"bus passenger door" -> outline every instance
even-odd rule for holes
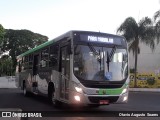
[[[33,70],[33,75],[37,75],[38,73],[39,61],[39,55],[34,55]]]
[[[67,51],[68,46],[63,46],[65,47],[61,47],[60,52],[61,52],[60,55],[60,71],[61,75],[60,80],[60,85],[59,83],[60,87],[60,99],[64,100],[68,100],[69,98],[69,86],[70,70],[70,56],[68,52]]]
[[[37,73],[38,75],[39,65],[39,54],[35,55],[34,54],[33,67],[33,73],[32,84],[33,92],[36,93],[37,91],[38,84],[36,78]]]

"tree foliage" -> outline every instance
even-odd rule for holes
[[[1,54],[1,49],[2,45],[5,32],[5,30],[1,24],[0,25],[0,56]]]
[[[151,48],[152,50],[153,51],[155,47],[155,42],[154,42],[156,38],[156,33],[154,25],[153,27],[153,22],[150,18],[146,17],[142,19],[137,23],[134,18],[130,17],[128,17],[120,26],[117,30],[117,32],[124,36],[128,42],[129,46],[129,51],[132,51],[135,56],[135,77],[136,75],[137,67],[138,53],[140,53],[140,49],[139,44],[141,42],[145,44]],[[135,78],[135,88],[136,86],[136,76]]]
[[[157,43],[159,43],[160,41],[160,10],[156,12],[155,11],[154,17],[155,25],[157,37]]]
[[[7,76],[5,75],[9,76],[13,75],[14,70],[13,72],[13,66],[12,68],[13,64],[11,57],[7,55],[3,55],[0,59],[0,76]]]
[[[3,52],[9,51],[9,56],[11,56],[13,62],[13,66],[15,69],[16,63],[16,56],[20,55],[22,53],[39,45],[47,41],[48,41],[48,37],[46,36],[44,36],[40,34],[34,33],[28,30],[18,30],[6,29],[6,33],[5,33],[3,42],[3,46],[2,48]]]
[[[5,30],[1,24],[0,25],[0,44],[4,36],[5,32]]]
[[[119,33],[123,35],[126,39],[129,44],[129,51],[132,51],[135,55],[135,49],[136,51],[135,47],[136,48],[138,49],[138,53],[140,53],[139,42],[141,42],[145,44],[151,48],[153,51],[155,47],[155,41],[154,43],[156,33],[155,32],[155,31],[152,20],[150,18],[146,17],[140,20],[139,23],[136,22],[134,18],[130,17],[126,19],[120,26],[117,31]]]

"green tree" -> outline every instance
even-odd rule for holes
[[[18,30],[6,29],[6,32],[4,36],[4,41],[3,46],[2,48],[3,52],[9,51],[9,55],[11,56],[13,64],[13,68],[17,67],[16,66],[16,56],[17,56],[26,51],[35,47],[36,46],[37,46],[47,41],[48,41],[48,37],[46,36],[44,36],[40,34],[34,33],[28,30]]]
[[[0,25],[0,56],[2,54],[1,49],[3,42],[5,31],[5,30],[1,24]]]
[[[137,82],[136,78],[137,74],[137,67],[138,53],[140,53],[140,49],[139,44],[141,42],[145,44],[151,48],[152,50],[153,51],[155,47],[155,35],[156,37],[155,29],[154,29],[152,20],[150,18],[146,17],[142,19],[137,23],[135,19],[131,17],[128,17],[120,26],[117,30],[117,32],[124,36],[126,39],[128,43],[129,47],[129,51],[132,51],[134,56],[135,56],[135,67],[134,65],[135,73],[134,71],[135,77],[135,87],[137,87]]]
[[[13,72],[12,65],[13,67],[13,65],[11,57],[7,55],[3,55],[0,59],[0,76],[7,76],[5,75],[10,76],[14,73]]]
[[[0,25],[0,44],[2,42],[5,32],[5,30],[1,24]]]
[[[158,11],[154,14],[155,27],[157,36],[157,43],[159,43],[160,39],[160,10]]]

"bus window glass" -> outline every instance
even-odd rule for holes
[[[104,78],[103,73],[104,69],[103,71],[104,66],[103,68],[102,52],[102,48],[100,47],[94,47],[93,49],[88,46],[78,45],[76,46],[75,47],[74,64],[74,72],[76,76],[81,78],[85,80],[103,80]]]
[[[58,65],[58,47],[59,49],[58,45],[52,45],[50,48],[50,52],[49,63],[49,67],[53,67],[53,69],[57,69]]]
[[[24,69],[28,69],[28,56],[25,56],[24,59]]]
[[[104,66],[106,66],[105,69],[105,73],[104,71],[105,76],[108,74],[110,78],[107,79],[111,80],[115,80],[113,81],[121,80],[125,79],[128,75],[127,76],[128,70],[128,66],[127,62],[128,62],[127,60],[128,59],[123,59],[123,55],[125,55],[125,57],[127,57],[127,53],[125,49],[119,49],[117,48],[113,54],[112,56],[110,54],[112,53],[110,52],[114,49],[112,48],[108,48],[104,47],[103,50],[104,48],[104,56],[105,54],[104,59],[105,57],[107,62],[107,52],[109,53],[108,56],[110,55],[111,56],[109,57],[113,57],[111,58],[110,59],[109,63],[105,62],[108,63]],[[125,60],[127,61],[123,61]],[[107,68],[108,67],[110,68]]]
[[[24,61],[24,62],[28,62],[28,56],[25,56]]]
[[[44,49],[41,53],[41,67],[43,68],[44,67],[48,67],[49,61],[49,49],[48,48]]]
[[[121,49],[117,48],[113,53],[113,48],[100,47],[89,45],[75,45],[74,50],[75,51],[74,54],[74,74],[78,77],[84,80],[104,81],[106,80],[115,81],[120,81],[124,79],[128,76],[128,71],[127,58],[124,59],[124,57],[127,57],[127,53],[125,49]],[[107,60],[111,60],[109,61],[107,63]]]
[[[33,55],[29,55],[29,69],[32,69],[33,57]]]

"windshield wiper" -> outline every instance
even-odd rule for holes
[[[100,64],[100,72],[101,70],[101,65],[102,59],[101,61],[101,56],[100,51],[101,53],[100,48],[98,52],[96,50],[91,43],[88,43],[88,45],[90,49],[93,53],[96,57],[97,55],[97,60]]]
[[[108,50],[107,53],[107,59],[106,64],[107,62],[108,73],[109,71],[109,64],[112,60],[116,50],[116,46],[114,46],[111,51],[109,55]]]
[[[112,60],[116,50],[116,46],[114,46],[111,51],[109,57],[111,63]]]
[[[110,60],[108,50],[107,53],[107,59],[106,64],[107,62],[108,73],[109,71],[109,64]]]

